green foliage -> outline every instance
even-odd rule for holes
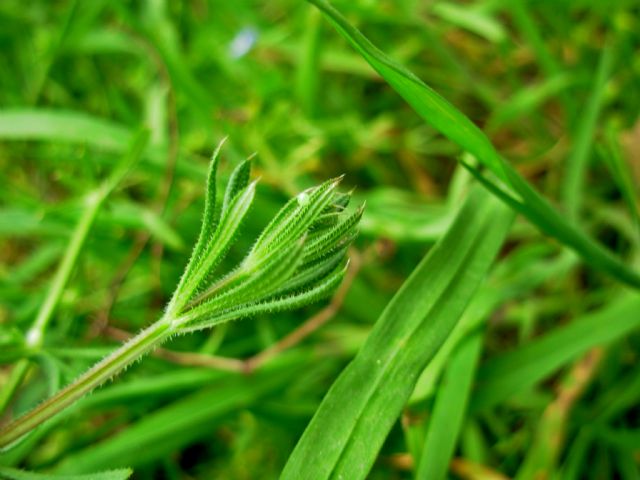
[[[338,29],[391,86],[413,107],[420,116],[482,163],[494,176],[489,175],[465,161],[464,163],[485,185],[517,211],[525,216],[546,234],[554,237],[573,249],[588,263],[611,274],[618,279],[636,288],[640,288],[640,276],[587,236],[559,213],[525,180],[498,153],[489,140],[468,118],[409,71],[389,58],[353,27],[325,0],[308,0],[329,16]],[[586,145],[580,147],[572,168],[571,185],[578,183]],[[591,128],[597,112],[597,105],[593,105],[588,122],[583,129]],[[600,76],[604,78],[609,60],[605,58]],[[569,202],[573,205],[577,193],[569,193]],[[570,191],[581,190],[578,186],[569,186]],[[600,85],[605,79],[599,79]]]
[[[349,197],[336,191],[340,179],[331,180],[302,192],[286,204],[266,227],[238,266],[226,274],[216,276],[216,270],[233,243],[254,199],[256,182],[249,183],[250,162],[246,161],[238,165],[229,179],[220,213],[216,214],[215,172],[220,149],[214,153],[208,178],[203,224],[191,258],[168,306],[165,316],[169,318],[174,332],[191,331],[214,326],[222,322],[266,312],[274,312],[303,306],[330,295],[343,278],[346,266],[342,260],[351,241],[355,238],[357,225],[362,213],[363,207],[348,216],[345,211]],[[326,217],[336,221],[325,222]]]
[[[449,335],[491,264],[511,224],[512,213],[484,192],[476,190],[470,194],[447,233],[422,261],[385,309],[359,353],[336,381],[318,409],[289,460],[282,474],[282,479],[366,478],[381,446],[411,393],[420,374]]]
[[[108,379],[173,335],[212,327],[223,322],[268,312],[282,311],[303,306],[329,296],[341,282],[346,268],[344,260],[347,248],[355,236],[363,208],[350,215],[345,214],[349,197],[336,191],[340,179],[329,181],[304,191],[285,205],[265,228],[245,258],[236,268],[225,274],[217,274],[216,270],[233,243],[254,199],[256,181],[249,183],[249,161],[239,164],[229,179],[220,211],[216,208],[216,173],[221,144],[214,152],[210,165],[205,198],[205,207],[201,230],[190,260],[161,319],[157,321],[36,408],[0,429],[0,447],[7,447]],[[28,333],[27,346],[35,348],[41,345],[42,321],[36,320],[38,343]],[[80,248],[74,245],[72,258],[66,257],[63,262],[66,279]],[[100,192],[104,197],[118,181],[110,178]],[[20,364],[16,370],[21,377],[13,381],[13,389],[17,388],[26,370]],[[128,161],[116,169],[116,178],[120,178],[132,163]],[[91,223],[83,219],[81,234],[84,239]],[[335,218],[335,222],[326,222],[322,216]]]
[[[302,373],[308,361],[298,356],[286,360],[279,365],[262,372],[251,378],[224,375],[216,379],[210,379],[202,390],[183,397],[177,401],[132,424],[126,430],[102,442],[70,455],[60,466],[58,470],[67,474],[96,470],[117,466],[129,466],[136,467],[143,465],[151,459],[160,458],[201,438],[206,437],[208,428],[222,421],[232,413],[240,411],[252,402],[257,401],[276,391]]]
[[[479,332],[465,338],[450,355],[449,362],[433,407],[433,413],[424,442],[423,451],[416,456],[419,460],[416,470],[416,479],[442,478],[446,477],[450,461],[453,456],[464,418],[475,372],[482,348],[482,336]]]
[[[640,319],[637,314],[640,304],[637,294],[613,302],[610,306],[581,318],[577,318],[570,324],[557,329],[517,350],[492,359],[483,366],[478,373],[478,390],[472,402],[472,409],[481,409],[489,407],[514,394],[524,391],[562,366],[593,348],[623,337],[639,325]]]
[[[334,0],[249,2],[143,0],[139,2],[2,0],[0,10],[0,433],[11,446],[0,450],[0,478],[126,478],[134,478],[272,480],[281,476],[385,480],[469,478],[640,479],[637,409],[640,399],[637,276],[640,268],[638,139],[640,130],[640,33],[636,0],[593,1],[402,0],[383,2]]]

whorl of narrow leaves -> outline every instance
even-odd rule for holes
[[[0,429],[0,449],[10,446],[41,424],[52,417],[174,335],[210,327],[223,322],[257,314],[297,308],[329,296],[341,282],[347,266],[346,253],[349,245],[356,235],[363,208],[346,213],[350,195],[336,191],[341,178],[329,181],[301,193],[285,205],[266,227],[249,252],[236,268],[226,273],[219,272],[218,267],[235,239],[254,199],[256,182],[250,182],[250,161],[242,162],[231,175],[220,208],[216,207],[216,172],[222,142],[213,155],[208,175],[202,227],[191,258],[162,318],[141,332],[64,388],[35,408]]]
[[[220,145],[214,153],[209,170],[203,224],[190,261],[167,309],[167,317],[173,319],[172,325],[180,331],[191,331],[209,327],[222,322],[256,314],[296,308],[311,303],[329,295],[339,285],[346,268],[346,250],[357,234],[357,227],[363,211],[363,207],[347,213],[350,195],[336,191],[342,177],[331,180],[302,192],[286,204],[267,225],[245,257],[234,270],[226,273],[219,272],[218,267],[234,241],[254,199],[256,181],[250,183],[250,161],[243,161],[234,171],[229,179],[220,209],[216,205],[216,172],[220,149]]]

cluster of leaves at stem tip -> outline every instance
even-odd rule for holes
[[[330,180],[302,192],[285,204],[261,233],[244,259],[231,272],[220,274],[217,270],[237,235],[254,199],[257,180],[250,182],[250,161],[246,160],[239,164],[230,176],[220,208],[216,203],[216,174],[222,141],[213,155],[208,174],[204,214],[201,230],[190,260],[163,317],[170,325],[172,331],[181,333],[207,328],[226,321],[268,312],[282,311],[300,307],[329,296],[340,283],[348,266],[347,249],[357,235],[357,228],[365,205],[351,211],[347,209],[351,195],[337,190],[342,177]]]

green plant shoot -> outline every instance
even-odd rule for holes
[[[207,328],[235,319],[298,308],[330,296],[340,283],[347,268],[347,249],[357,234],[357,228],[364,207],[348,210],[350,195],[337,190],[342,178],[332,179],[302,192],[286,204],[267,225],[243,260],[230,272],[220,272],[218,267],[236,238],[254,200],[257,180],[250,181],[250,161],[244,161],[235,169],[229,179],[220,209],[216,205],[216,174],[222,141],[213,155],[208,174],[204,212],[201,230],[190,259],[163,316],[86,372],[69,385],[34,409],[0,429],[0,447],[7,447],[168,339],[173,336]]]

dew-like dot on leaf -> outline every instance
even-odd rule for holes
[[[299,205],[303,206],[307,204],[309,200],[309,196],[308,193],[304,192],[300,192],[302,193],[298,194],[297,199]]]

